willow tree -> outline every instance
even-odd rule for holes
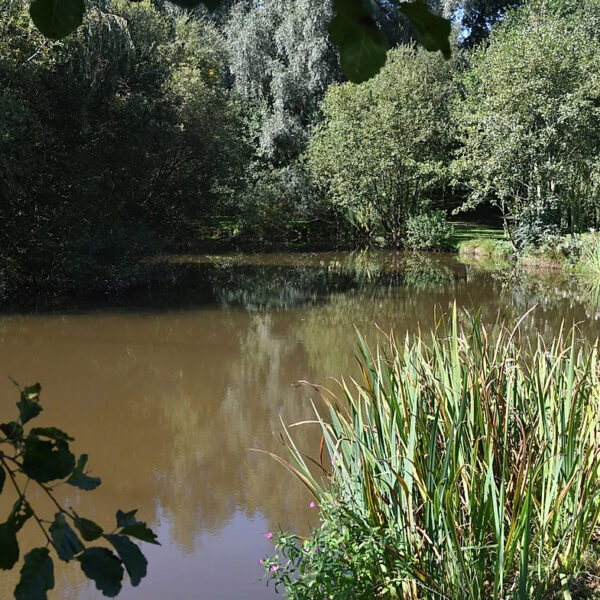
[[[389,53],[386,66],[374,79],[359,85],[349,83],[331,87],[326,94],[323,106],[325,122],[316,129],[307,154],[309,167],[315,178],[328,190],[333,204],[343,211],[355,228],[367,235],[383,234],[389,242],[398,246],[402,242],[407,218],[432,202],[439,201],[443,190],[447,164],[454,143],[449,108],[454,89],[452,65],[441,58],[410,46],[403,46]]]
[[[510,224],[514,218],[520,225],[516,242],[534,242],[543,230],[562,229],[577,230],[594,224],[599,198],[596,184],[600,145],[600,44],[584,30],[581,18],[565,18],[536,6],[511,17],[492,34],[488,47],[479,49],[473,54],[471,67],[464,76],[464,98],[455,107],[463,144],[456,167],[470,188],[466,207],[472,207],[486,200],[498,205]]]

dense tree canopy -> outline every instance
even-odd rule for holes
[[[362,85],[348,84],[330,87],[324,102],[325,121],[317,130],[310,144],[308,158],[312,174],[329,190],[333,202],[343,208],[357,228],[370,235],[383,231],[386,238],[395,245],[401,244],[407,219],[430,202],[439,200],[447,164],[453,146],[453,131],[449,109],[454,90],[452,71],[441,58],[408,45],[390,52],[386,66],[376,78]]]
[[[485,200],[498,204],[506,215],[517,218],[524,227],[535,226],[538,230],[546,226],[579,230],[588,223],[600,204],[597,187],[600,143],[600,46],[597,39],[590,38],[577,18],[563,18],[549,12],[526,10],[507,20],[492,35],[489,46],[478,50],[473,54],[471,67],[464,76],[464,96],[456,106],[462,145],[457,163],[461,179],[468,174],[469,195],[467,205],[472,206]]]

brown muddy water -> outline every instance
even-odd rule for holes
[[[522,325],[523,335],[552,337],[563,322],[578,324],[581,337],[593,340],[600,334],[600,297],[593,283],[555,273],[526,274],[462,263],[455,256],[365,252],[346,253],[177,257],[167,262],[169,275],[161,285],[82,309],[68,305],[54,311],[0,315],[0,390],[3,400],[0,419],[13,420],[16,391],[9,376],[23,385],[41,381],[43,410],[39,425],[56,425],[75,436],[74,451],[89,453],[92,474],[102,478],[102,486],[93,492],[67,492],[66,501],[78,512],[111,529],[116,509],[136,509],[157,533],[162,546],[141,545],[149,560],[148,575],[136,589],[125,583],[120,599],[264,600],[276,596],[261,580],[260,558],[272,550],[264,534],[280,527],[307,533],[318,517],[300,483],[269,457],[249,450],[255,448],[281,452],[277,436],[282,424],[311,418],[311,390],[292,386],[299,379],[336,386],[330,378],[354,373],[354,325],[373,340],[377,338],[375,324],[400,334],[433,327],[434,315],[447,311],[454,301],[469,312],[481,308],[485,323],[512,322],[534,306]],[[72,565],[56,565],[56,586],[51,598],[70,600],[103,597]],[[308,427],[296,430],[296,440],[313,455],[319,453],[316,432]],[[1,578],[0,597],[10,598],[16,581],[13,572]],[[24,546],[40,545],[39,532],[32,527],[24,531]],[[5,492],[1,507],[5,514],[12,503]]]

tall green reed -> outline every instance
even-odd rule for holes
[[[306,485],[324,508],[337,505],[338,525],[340,516],[360,532],[381,532],[378,564],[372,565],[373,595],[410,599],[533,599],[570,596],[569,585],[582,568],[584,555],[597,534],[600,509],[600,377],[597,346],[579,346],[575,330],[560,333],[549,345],[539,338],[529,343],[517,343],[518,329],[491,336],[475,316],[466,329],[459,325],[456,307],[448,322],[441,322],[432,336],[418,335],[400,341],[390,334],[385,347],[372,351],[359,334],[358,355],[363,381],[341,382],[341,393],[322,392],[325,409],[315,410],[322,433],[321,457],[309,459],[295,444],[289,428],[284,431],[290,468]],[[308,557],[300,570],[306,579],[312,576]],[[382,588],[380,581],[388,580],[395,577],[396,586]],[[329,475],[324,479],[315,474],[315,463]],[[349,555],[342,550],[337,556],[342,563]]]

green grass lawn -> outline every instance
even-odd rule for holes
[[[457,245],[461,242],[463,242],[474,239],[482,239],[501,240],[506,239],[503,229],[499,227],[492,227],[486,224],[475,223],[471,222],[457,221],[453,223],[455,227],[455,232],[452,239],[453,243]]]

